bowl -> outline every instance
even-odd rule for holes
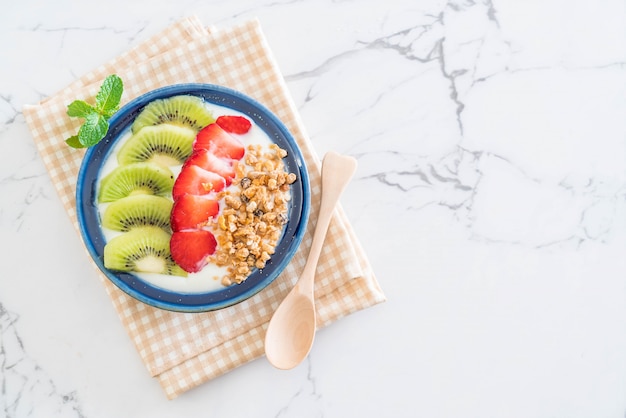
[[[98,267],[109,280],[122,291],[137,300],[157,308],[180,312],[206,312],[225,308],[241,302],[253,296],[269,285],[286,267],[296,252],[302,240],[310,211],[310,190],[309,179],[303,156],[295,140],[283,123],[262,104],[237,91],[217,85],[192,83],[173,85],[151,91],[129,102],[109,119],[109,131],[104,139],[86,151],[78,174],[76,195],[77,215],[81,236],[89,253]],[[100,213],[96,202],[98,182],[104,166],[118,142],[129,130],[136,117],[147,104],[155,100],[177,95],[190,95],[200,97],[207,103],[227,108],[244,115],[265,132],[271,141],[287,151],[287,155],[283,160],[287,172],[296,174],[296,182],[291,185],[291,199],[288,205],[288,218],[273,255],[263,269],[254,269],[243,283],[214,289],[198,291],[183,291],[168,289],[141,278],[136,274],[110,270],[105,267],[103,255],[106,237],[102,227]]]

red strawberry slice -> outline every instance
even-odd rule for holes
[[[216,216],[219,211],[219,205],[218,201],[202,196],[187,194],[182,194],[174,203],[172,209],[170,218],[172,231],[178,231],[192,229],[198,229],[205,225],[209,219]]]
[[[191,165],[186,167],[181,171],[174,184],[172,192],[173,199],[176,200],[181,196],[185,194],[200,195],[205,195],[211,192],[218,192],[224,189],[226,183],[223,177],[216,173],[205,170],[195,165]]]
[[[245,152],[244,146],[239,140],[228,133],[216,123],[212,123],[201,130],[198,134],[194,143],[193,148],[194,150],[205,149],[210,151],[219,157],[226,157],[238,160],[242,158]]]
[[[207,257],[213,254],[217,245],[216,239],[210,231],[204,230],[190,230],[188,231],[178,231],[173,233],[170,242],[170,249],[172,257],[177,264],[184,270],[190,273],[199,272],[207,263]]]
[[[251,122],[246,118],[242,116],[226,115],[217,117],[216,123],[223,129],[227,132],[231,133],[240,134],[245,134],[250,130],[251,126]]]
[[[235,171],[234,160],[225,158],[218,157],[208,150],[201,149],[194,152],[184,164],[183,169],[184,169],[188,166],[195,165],[205,170],[213,172],[218,174],[224,178],[226,182],[226,186],[230,185],[235,175]]]

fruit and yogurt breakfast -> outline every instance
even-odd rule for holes
[[[134,120],[128,132],[117,143],[103,166],[97,189],[97,205],[106,242],[104,250],[104,266],[110,270],[130,272],[157,286],[174,291],[201,292],[243,282],[254,269],[262,269],[273,254],[287,220],[290,186],[296,179],[295,174],[286,172],[283,162],[286,152],[270,140],[263,130],[233,110],[208,103],[196,96],[180,95],[150,102]]]

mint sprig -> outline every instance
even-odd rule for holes
[[[95,98],[95,105],[93,106],[82,100],[76,100],[69,104],[67,110],[68,116],[82,118],[84,122],[79,129],[78,133],[65,141],[70,147],[77,148],[83,148],[92,146],[96,144],[105,137],[109,126],[108,121],[113,114],[118,110],[123,90],[123,82],[119,76],[114,74],[107,76]]]

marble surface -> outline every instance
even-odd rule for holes
[[[173,416],[258,417],[542,417],[623,417],[626,412],[626,53],[626,3],[620,0],[580,1],[576,0],[326,1],[123,1],[93,2],[25,0],[13,3],[0,14],[0,245],[0,417],[169,417]],[[149,376],[122,327],[56,195],[23,119],[21,107],[55,93],[74,79],[178,19],[195,13],[207,24],[225,25],[256,16],[260,21],[319,155],[331,149],[358,157],[359,171],[342,200],[389,301],[348,317],[319,332],[310,357],[294,371],[276,371],[262,358],[170,401]]]

